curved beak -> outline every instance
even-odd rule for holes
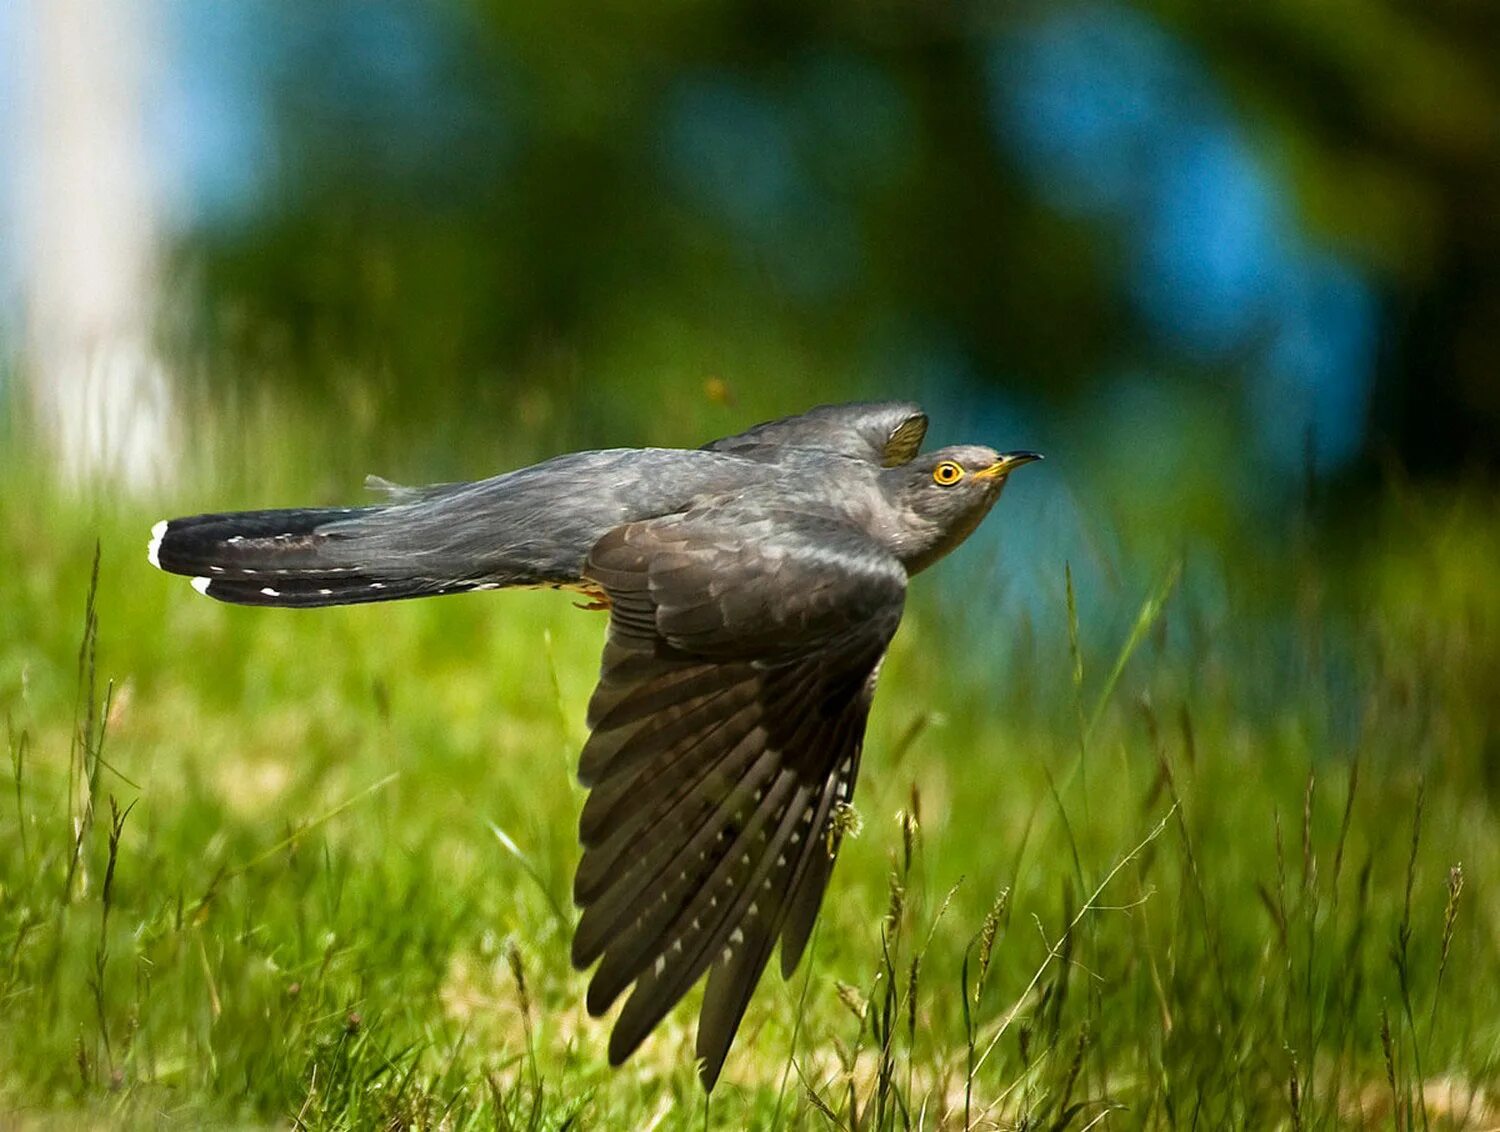
[[[1019,451],[1003,454],[991,465],[974,474],[978,478],[1001,478],[1021,465],[1044,459],[1041,454],[1028,451]]]

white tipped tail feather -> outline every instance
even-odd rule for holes
[[[151,538],[148,545],[147,558],[151,565],[158,569],[162,569],[159,556],[162,542],[168,528],[168,520],[162,520],[153,525],[151,532]]]
[[[460,562],[451,574],[443,564],[432,565],[424,554],[381,547],[382,528],[371,526],[369,534],[350,520],[379,514],[383,508],[287,510],[204,515],[159,522],[152,529],[147,556],[152,565],[166,572],[186,576],[199,594],[235,604],[310,607],[380,601],[491,588],[499,584],[485,573],[464,577],[468,562]]]

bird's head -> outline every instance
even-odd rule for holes
[[[998,499],[1010,473],[1020,466],[1043,458],[1037,453],[1026,451],[1001,453],[984,446],[964,445],[941,448],[884,473],[887,496],[896,513],[892,549],[913,574],[936,561],[968,537]]]

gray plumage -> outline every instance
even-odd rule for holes
[[[611,1062],[622,1062],[706,971],[708,979],[696,1043],[703,1082],[711,1089],[760,975],[779,939],[783,974],[791,974],[806,946],[838,847],[834,810],[851,799],[878,668],[903,611],[907,579],[962,542],[993,505],[1011,469],[1037,456],[963,445],[918,457],[927,417],[912,403],[825,406],[693,449],[619,449],[571,454],[478,482],[408,490],[378,481],[389,502],[353,509],[268,511],[200,516],[157,525],[149,553],[153,565],[188,576],[209,596],[246,604],[312,607],[532,584],[582,590],[611,610],[599,684],[590,702],[579,778],[591,789],[580,818],[581,857],[573,893],[582,912],[572,946],[576,966],[594,966],[587,1006],[597,1016],[630,990],[610,1037]]]

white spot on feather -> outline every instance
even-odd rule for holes
[[[191,579],[191,586],[200,594],[207,595],[211,579],[204,577],[195,577]]]
[[[280,591],[270,587],[264,587],[259,591],[263,596],[273,597],[277,597],[281,596]]]
[[[160,569],[159,555],[160,547],[168,526],[168,520],[162,520],[153,525],[147,555],[149,563],[155,568]]]

